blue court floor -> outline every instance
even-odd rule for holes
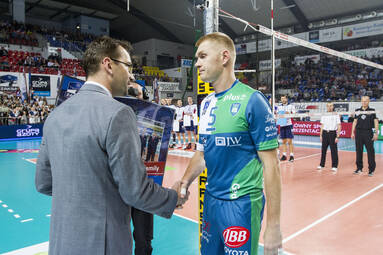
[[[35,168],[35,164],[29,161],[37,158],[38,153],[5,152],[4,150],[12,150],[39,149],[40,143],[40,139],[36,140],[6,141],[0,142],[0,202],[0,254],[45,242],[49,240],[49,222],[51,202],[51,198],[36,192],[34,184]],[[154,250],[153,254],[165,255],[166,254],[178,254],[193,255],[198,254],[198,224],[175,215],[169,220],[158,217],[155,217],[154,234],[153,246]]]
[[[51,200],[50,197],[40,194],[36,191],[34,186],[35,166],[33,162],[37,157],[37,151],[32,151],[40,148],[40,139],[33,140],[5,141],[0,141],[0,227],[0,254],[5,253],[49,241],[49,227]],[[172,254],[193,255],[198,254],[198,224],[192,221],[174,215],[170,221],[159,217],[155,217],[154,236],[153,244],[154,250],[153,254],[158,255]],[[319,137],[296,136],[294,140],[294,146],[304,147],[320,148],[320,144]],[[339,143],[339,150],[355,151],[355,142],[350,139],[341,139]],[[383,141],[375,142],[376,153],[383,153]],[[263,254],[263,249],[261,246],[259,254]],[[15,150],[32,150],[26,152]],[[30,253],[33,255],[38,253]]]

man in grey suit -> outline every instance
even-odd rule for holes
[[[130,210],[131,206],[169,219],[176,207],[184,203],[179,194],[179,183],[175,184],[172,189],[163,188],[147,178],[146,171],[140,155],[140,142],[135,115],[131,108],[115,100],[112,96],[126,96],[128,83],[134,79],[131,70],[132,65],[129,53],[130,44],[107,37],[102,37],[90,43],[84,55],[83,62],[88,79],[78,93],[64,102],[51,113],[44,125],[44,132],[36,169],[36,187],[39,192],[52,196],[49,254],[71,255],[132,254],[132,241],[130,225]]]

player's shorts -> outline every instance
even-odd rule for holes
[[[183,121],[180,121],[179,124],[179,131],[176,131],[176,133],[185,133],[184,124],[183,126]]]
[[[293,126],[291,125],[287,126],[283,126],[283,128],[281,125],[280,130],[280,138],[283,139],[293,139],[294,137],[294,136],[292,132],[292,130]]]
[[[188,131],[194,131],[194,124],[192,119],[190,123],[192,125],[188,126],[185,126],[185,130]]]
[[[205,192],[201,244],[201,255],[224,254],[231,254],[256,255],[258,252],[258,245],[265,202],[265,198],[262,190],[258,190],[255,195],[247,195],[234,200],[225,200],[217,199]]]
[[[198,127],[196,124],[194,127],[194,134],[197,135],[198,135]]]

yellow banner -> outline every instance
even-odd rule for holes
[[[199,247],[201,246],[201,242],[203,223],[203,212],[204,196],[206,188],[207,170],[206,168],[201,174],[199,177],[199,242]],[[201,80],[198,70],[198,95],[201,96],[209,94],[213,92],[214,92],[214,90],[210,83],[207,83]]]
[[[214,92],[214,90],[211,84],[210,86],[210,83],[207,83],[201,80],[199,73],[199,70],[198,72],[198,94],[201,95],[205,94],[209,94],[213,92]]]

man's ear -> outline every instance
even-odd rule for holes
[[[225,66],[230,62],[231,56],[230,52],[228,50],[224,50],[222,51],[222,55],[223,65]]]
[[[102,67],[107,73],[112,74],[113,74],[111,59],[108,57],[104,57],[101,63]]]

